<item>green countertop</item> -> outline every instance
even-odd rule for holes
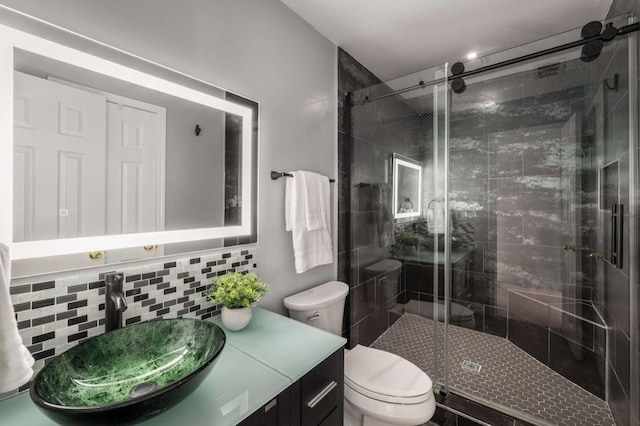
[[[140,423],[146,426],[175,426],[235,425],[272,399],[334,352],[344,346],[346,339],[263,309],[255,308],[251,323],[243,330],[235,332],[229,331],[220,323],[227,336],[227,344],[213,369],[197,390],[179,404],[159,415]],[[0,403],[0,426],[55,426],[32,402],[27,392]]]

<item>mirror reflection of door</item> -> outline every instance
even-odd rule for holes
[[[121,233],[155,231],[159,220],[157,213],[162,198],[157,187],[161,145],[164,146],[164,109],[117,96],[117,103],[112,102],[114,95],[104,94],[18,72],[14,73],[14,242],[79,237]],[[155,256],[157,248],[147,250],[136,248],[104,254],[96,260],[83,253],[20,262],[18,266],[31,274],[51,270],[46,261],[56,262],[57,268],[72,269],[132,259],[137,259]]]

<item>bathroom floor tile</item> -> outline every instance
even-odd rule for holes
[[[456,393],[529,422],[541,421],[547,423],[566,426],[585,425],[603,426],[616,424],[607,403],[544,365],[506,339],[449,324],[449,336],[448,343],[449,387]],[[406,313],[373,343],[372,347],[394,353],[414,363],[433,378],[443,378],[445,353],[442,344],[436,346],[433,320],[415,315]],[[470,361],[481,365],[480,372],[472,372],[462,368],[463,361]],[[438,342],[444,342],[444,325],[438,327]],[[434,371],[437,357],[438,371]]]

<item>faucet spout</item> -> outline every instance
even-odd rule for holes
[[[127,303],[125,298],[121,292],[115,292],[117,293],[112,293],[110,297],[112,302],[113,303],[116,310],[117,311],[121,313],[127,310]]]
[[[123,286],[124,278],[123,274],[114,273],[106,276],[105,281],[105,330],[108,332],[122,327],[122,314],[127,308],[127,303],[124,295]]]

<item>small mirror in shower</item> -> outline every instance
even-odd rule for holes
[[[404,156],[394,153],[392,158],[393,164],[393,186],[394,218],[416,218],[421,216],[422,171],[422,163]]]

